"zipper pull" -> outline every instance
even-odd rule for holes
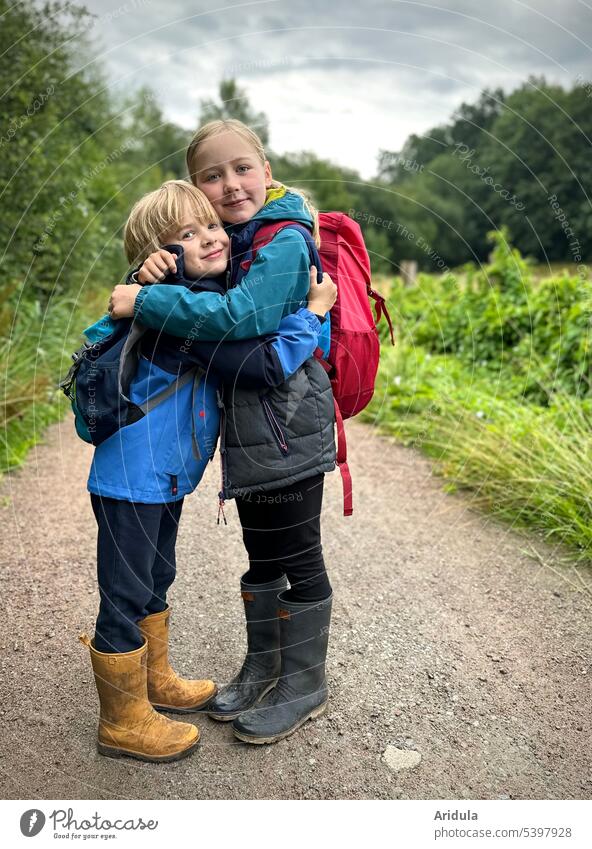
[[[220,514],[223,517],[224,525],[228,525],[224,510],[224,505],[225,501],[224,500],[222,491],[219,492],[218,512],[217,521],[217,525],[221,524],[220,523]]]

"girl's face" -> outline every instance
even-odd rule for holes
[[[215,277],[225,272],[229,257],[229,239],[220,222],[206,223],[197,220],[194,212],[186,205],[181,226],[171,231],[164,237],[163,244],[177,243],[183,246],[184,252],[184,264],[186,273],[189,278],[196,279],[204,277]]]
[[[268,162],[262,163],[254,149],[236,133],[229,131],[210,138],[200,145],[194,163],[196,172],[195,177],[197,187],[203,191],[222,220],[228,224],[236,224],[248,221],[264,206],[267,188],[271,186],[272,179],[271,168]]]

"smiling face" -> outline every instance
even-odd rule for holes
[[[194,162],[194,178],[196,186],[203,191],[222,220],[228,224],[242,223],[252,218],[265,205],[266,191],[271,185],[272,179],[271,168],[268,162],[263,163],[251,145],[232,130],[228,130],[207,139],[199,145]]]
[[[223,274],[226,269],[229,257],[229,239],[220,222],[199,222],[188,204],[185,204],[181,225],[168,232],[163,238],[162,244],[181,244],[184,250],[184,264],[187,277],[194,279],[198,279],[202,277],[213,277]]]

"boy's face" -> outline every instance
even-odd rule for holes
[[[223,221],[228,224],[235,224],[248,221],[263,207],[266,197],[266,189],[270,187],[272,180],[271,167],[267,161],[263,164],[250,144],[234,132],[230,131],[212,137],[201,144],[195,160],[196,184],[206,195]]]
[[[224,273],[228,264],[229,254],[229,238],[220,223],[199,223],[190,209],[186,206],[182,226],[167,233],[163,240],[163,244],[177,243],[183,246],[185,271],[187,276],[194,279],[198,279],[202,277],[214,277]]]

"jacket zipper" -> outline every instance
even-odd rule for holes
[[[226,287],[227,291],[230,289],[232,281],[233,261],[233,251],[234,247],[233,242],[235,236],[231,235],[229,241],[229,266],[226,275]]]
[[[217,391],[217,403],[220,410],[220,450],[219,448],[221,467],[221,488],[218,494],[218,507],[217,524],[220,525],[221,514],[225,525],[227,525],[227,521],[224,510],[225,498],[224,484],[225,478],[225,456],[226,452],[225,443],[225,436],[226,414],[222,396],[222,388]]]
[[[260,400],[262,404],[273,434],[283,454],[288,454],[289,450],[285,436],[279,423],[270,405],[265,397],[261,397]]]

